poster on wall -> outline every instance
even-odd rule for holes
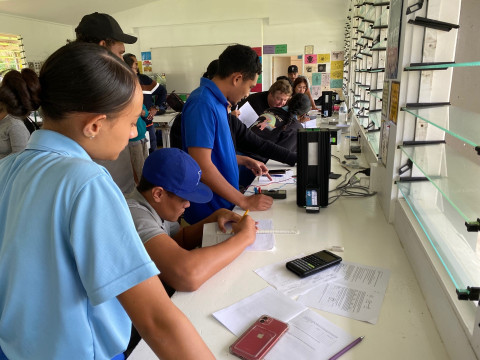
[[[383,165],[386,166],[387,162],[389,137],[390,129],[390,123],[388,123],[384,121],[381,125],[380,144],[379,153],[379,157]]]
[[[313,71],[313,67],[311,66],[306,66],[305,69],[307,73],[312,73]]]
[[[323,63],[330,62],[330,54],[317,54],[317,62],[319,63]]]
[[[260,58],[262,55],[262,47],[252,47],[252,51],[253,49]]]
[[[386,69],[386,79],[397,79],[398,74],[399,58],[399,51],[401,30],[402,18],[403,0],[391,0],[390,5],[389,19],[388,30]]]
[[[318,64],[318,72],[326,72],[326,64]]]
[[[318,86],[322,84],[322,74],[320,73],[313,73],[312,76],[312,86]]]
[[[330,82],[330,88],[333,89],[338,89],[342,88],[343,84],[343,79],[331,79]]]
[[[322,95],[322,91],[321,86],[312,86],[311,93],[313,99],[317,99]]]
[[[275,54],[286,54],[287,52],[287,44],[278,44],[280,45],[275,45]]]
[[[264,45],[263,48],[263,54],[275,54],[275,45]]]
[[[151,60],[152,58],[150,50],[149,52],[141,52],[142,66],[142,70],[147,73],[152,72],[152,64]]]
[[[383,85],[382,102],[382,113],[381,111],[382,118],[382,122],[386,121],[387,119],[388,114],[389,94],[390,94],[389,81],[384,81]]]
[[[314,52],[314,46],[312,45],[306,45],[305,48],[304,53],[307,54],[313,54]]]
[[[321,73],[321,89],[322,91],[326,91],[329,90],[330,86],[330,73]]]
[[[306,54],[304,58],[304,63],[307,64],[316,64],[317,62],[317,55],[315,54]]]
[[[380,144],[379,151],[379,156],[382,164],[386,166],[387,158],[388,147],[390,127],[391,124],[387,121],[389,100],[390,96],[390,87],[389,89],[390,81],[384,81],[383,86],[382,101],[381,124]]]
[[[390,96],[389,115],[388,120],[394,123],[395,124],[397,124],[398,113],[399,109],[398,104],[399,104],[399,100],[400,82],[396,81],[392,81],[391,86],[390,92]]]
[[[343,61],[344,59],[344,52],[342,51],[332,51],[331,56],[332,63],[334,61]]]

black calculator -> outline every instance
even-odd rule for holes
[[[301,277],[305,277],[314,274],[318,272],[341,262],[343,258],[326,250],[324,250],[319,252],[297,259],[289,261],[286,264],[287,269],[288,269],[296,274]]]

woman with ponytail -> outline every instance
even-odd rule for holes
[[[12,70],[6,73],[0,86],[0,159],[1,159],[12,153],[20,152],[24,149],[31,134],[24,123],[24,119],[33,111],[38,109],[39,105],[39,101],[38,94],[40,86],[38,78],[34,71],[30,69],[24,69],[20,72]]]
[[[160,359],[214,359],[211,353],[186,317],[174,306],[157,276],[158,270],[148,255],[136,230],[125,199],[107,171],[91,159],[115,160],[131,139],[137,135],[136,122],[142,109],[143,95],[136,76],[121,59],[99,45],[77,42],[63,46],[47,59],[40,72],[38,87],[30,99],[39,99],[43,125],[41,129],[33,132],[24,151],[0,159],[0,359],[94,359],[99,360],[122,359],[130,338],[132,323]],[[37,106],[19,102],[17,106],[5,109],[24,109],[12,115],[21,116]]]

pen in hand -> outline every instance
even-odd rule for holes
[[[249,212],[248,208],[243,215],[240,221],[242,221],[248,213]]]
[[[337,359],[355,346],[359,343],[364,339],[364,336],[361,336],[345,347],[337,353],[328,359],[329,360],[335,360]]]

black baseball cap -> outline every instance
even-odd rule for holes
[[[288,73],[298,73],[298,67],[295,65],[290,65],[288,68]]]
[[[107,14],[95,12],[84,16],[74,32],[87,36],[90,36],[101,40],[110,39],[128,44],[132,44],[137,41],[137,37],[125,34],[116,20],[111,16]]]

